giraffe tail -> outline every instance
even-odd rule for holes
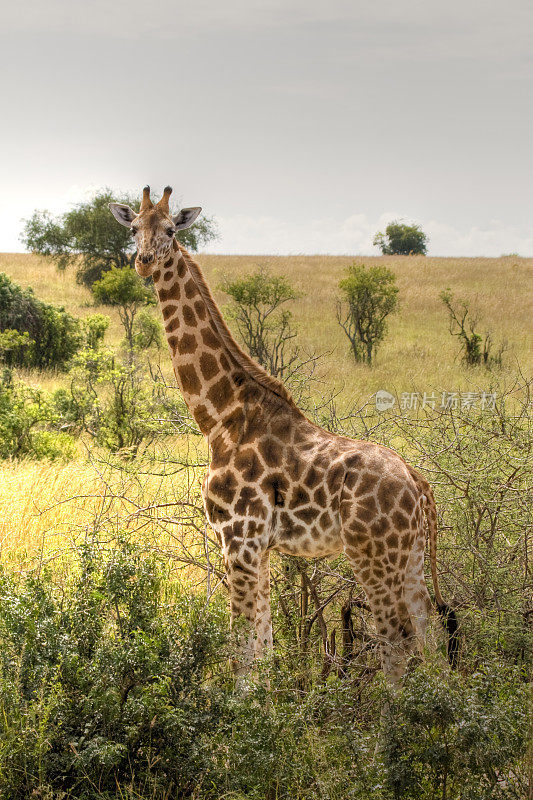
[[[448,636],[447,647],[447,653],[451,666],[455,668],[458,662],[459,648],[459,626],[456,613],[449,605],[445,603],[441,594],[438,581],[436,558],[437,542],[437,516],[435,500],[430,486],[426,483],[423,488],[423,492],[426,498],[425,510],[429,532],[430,556],[431,573],[435,596],[436,607],[442,624]]]

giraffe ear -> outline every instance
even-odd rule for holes
[[[192,207],[183,209],[176,215],[172,216],[172,219],[175,226],[176,230],[182,230],[188,228],[194,223],[201,211],[201,207]]]
[[[133,220],[137,215],[129,206],[117,203],[109,203],[109,209],[117,221],[122,225],[126,227],[130,227]]]

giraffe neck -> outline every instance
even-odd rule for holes
[[[250,414],[257,416],[257,407],[260,403],[262,409],[288,407],[299,416],[303,416],[283,384],[268,373],[248,356],[235,341],[216,304],[199,266],[179,243],[174,239],[172,253],[162,268],[155,271],[153,277],[161,308],[175,374],[185,401],[203,434],[209,438],[215,430],[224,432],[234,441],[238,438]]]
[[[175,375],[185,402],[203,434],[209,437],[236,401],[236,387],[232,378],[232,365],[223,341],[214,324],[207,304],[190,268],[192,259],[174,241],[172,254],[161,269],[156,270],[153,275],[154,282],[160,305]]]

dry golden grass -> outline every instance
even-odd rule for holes
[[[481,332],[490,327],[496,344],[504,338],[510,343],[502,374],[511,381],[519,363],[527,374],[533,368],[533,306],[532,302],[533,260],[513,256],[498,258],[463,258],[386,257],[294,256],[287,257],[200,255],[198,259],[221,305],[228,299],[216,289],[223,275],[232,276],[248,272],[261,265],[290,279],[303,296],[293,304],[294,317],[299,326],[301,345],[305,351],[325,353],[322,371],[329,386],[341,389],[344,400],[362,402],[380,387],[398,392],[439,390],[456,391],[487,389],[491,377],[482,369],[464,369],[458,357],[458,343],[448,332],[447,315],[438,294],[449,286],[457,297],[469,300],[479,316]],[[367,264],[384,264],[395,272],[400,290],[400,312],[390,317],[389,332],[372,369],[354,363],[349,354],[346,339],[335,318],[335,304],[339,282],[347,266],[354,261]],[[0,268],[21,285],[33,287],[37,296],[65,307],[73,314],[83,316],[95,312],[89,292],[75,283],[72,272],[59,273],[51,263],[37,256],[21,254],[2,254],[0,258]],[[118,316],[112,309],[104,308],[112,321],[107,337],[115,345],[123,336]],[[61,382],[61,376],[35,375],[31,378],[47,388]],[[161,362],[170,370],[169,361],[164,351]]]
[[[32,561],[41,554],[61,553],[70,547],[83,531],[93,524],[103,508],[105,487],[96,474],[88,465],[74,462],[66,464],[27,461],[17,462],[2,462],[0,469],[0,540],[2,560],[6,563],[25,564],[28,560]]]
[[[194,554],[203,550],[203,536],[193,526],[202,524],[194,507],[198,502],[203,470],[177,470],[166,475],[142,475],[88,462],[53,463],[29,461],[0,462],[0,563],[17,569],[33,567],[40,562],[59,566],[70,561],[72,549],[87,540],[98,540],[102,546],[122,535],[130,536],[140,545],[166,553],[171,557],[177,552],[188,552],[193,561]],[[181,577],[191,577],[195,574],[186,565]]]
[[[199,259],[212,285],[219,283],[221,274],[235,275],[246,273],[258,265],[267,266],[273,273],[286,275],[304,296],[293,305],[294,317],[299,325],[301,345],[312,351],[330,353],[325,359],[327,383],[338,388],[344,386],[344,398],[363,401],[380,387],[398,391],[431,390],[463,391],[487,388],[490,378],[484,369],[465,369],[459,361],[457,341],[449,335],[446,311],[439,297],[441,291],[449,286],[457,297],[467,299],[478,313],[480,331],[491,328],[496,345],[504,338],[510,343],[502,373],[511,379],[517,372],[517,361],[525,371],[530,373],[533,366],[533,259],[514,257],[490,258],[366,257],[309,256],[272,257],[268,256],[220,256],[204,255]],[[384,264],[398,277],[400,312],[389,318],[389,332],[372,368],[354,363],[349,354],[345,335],[336,321],[335,306],[339,283],[348,265],[355,261],[367,265]],[[217,292],[217,300],[224,302],[224,295]]]

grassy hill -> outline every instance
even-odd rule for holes
[[[409,391],[471,391],[487,389],[491,380],[485,369],[467,369],[460,363],[458,343],[448,332],[447,313],[439,297],[441,291],[449,286],[457,298],[468,300],[479,321],[480,333],[490,328],[496,345],[505,338],[509,345],[500,374],[511,381],[519,366],[528,375],[533,367],[533,321],[531,291],[533,284],[533,259],[510,256],[499,258],[352,257],[326,256],[245,256],[199,255],[198,259],[221,306],[228,298],[216,288],[224,275],[233,276],[247,273],[259,266],[267,267],[273,273],[286,275],[303,296],[292,304],[302,350],[311,353],[323,353],[321,371],[325,384],[338,390],[345,403],[363,402],[380,388],[399,393]],[[389,332],[372,368],[354,363],[349,353],[347,340],[334,317],[339,282],[347,266],[355,261],[369,265],[384,264],[395,272],[400,290],[400,311],[390,318]],[[0,269],[23,286],[31,286],[38,297],[65,307],[72,313],[82,317],[95,312],[89,291],[76,284],[72,272],[58,272],[53,264],[39,257],[25,254],[0,254]],[[117,314],[107,307],[103,311],[112,318],[107,341],[117,343],[123,335]],[[30,377],[44,386],[56,385],[62,377],[34,373]],[[170,365],[164,351],[161,363]]]

